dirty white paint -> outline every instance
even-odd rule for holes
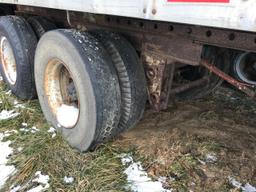
[[[61,1],[43,0],[0,0],[0,2],[35,6],[59,9],[94,13],[99,14],[117,15],[122,16],[139,18],[143,19],[191,24],[195,25],[199,25],[232,29],[250,31],[256,31],[256,16],[255,14],[256,4],[254,0],[231,0],[227,3],[181,2],[168,2],[168,0],[155,1],[155,0],[103,0],[79,0],[73,1],[65,0]]]

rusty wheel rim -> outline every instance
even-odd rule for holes
[[[51,109],[57,120],[58,111],[63,105],[73,107],[77,109],[78,109],[78,113],[74,116],[74,114],[72,114],[72,110],[68,111],[69,110],[65,111],[72,116],[73,115],[73,119],[68,126],[65,126],[64,123],[60,122],[60,120],[58,120],[59,125],[64,127],[67,128],[74,128],[78,121],[80,112],[79,99],[79,98],[75,82],[74,83],[73,77],[69,69],[68,69],[66,64],[58,59],[53,59],[48,62],[48,63],[46,67],[44,79],[44,87],[46,95],[48,99],[48,101],[49,105]]]
[[[5,37],[1,37],[0,42],[0,53],[1,61],[3,69],[5,76],[10,84],[13,85],[15,85],[17,78],[16,63],[13,51],[11,46],[7,38]]]

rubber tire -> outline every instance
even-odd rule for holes
[[[119,125],[119,131],[122,132],[128,129],[133,127],[140,119],[142,117],[147,99],[146,79],[144,70],[142,65],[139,61],[136,51],[130,43],[122,36],[112,32],[102,31],[92,31],[91,34],[95,36],[99,41],[101,41],[112,59],[114,65],[118,75],[121,92],[122,101],[121,106],[121,115]]]
[[[100,42],[89,34],[85,33],[82,34],[74,30],[55,30],[46,33],[40,40],[36,51],[35,62],[36,85],[39,99],[43,112],[47,120],[60,131],[71,146],[76,148],[81,151],[86,151],[94,148],[97,144],[111,139],[117,130],[120,114],[121,97],[117,74],[113,66],[111,59]],[[64,62],[71,73],[74,81],[77,87],[79,97],[80,113],[78,121],[74,128],[70,129],[62,127],[58,127],[58,123],[55,116],[52,112],[48,103],[48,99],[44,91],[44,72],[48,62],[51,58],[57,58]]]
[[[57,28],[55,24],[44,18],[40,16],[32,16],[34,17],[29,17],[27,20],[28,22],[31,26],[37,36],[38,39],[40,39],[47,31],[54,30]]]
[[[9,83],[5,75],[1,63],[0,68],[1,74],[4,80],[9,88],[12,92],[14,94],[18,97],[22,99],[32,99],[36,97],[36,92],[34,78],[34,56],[36,48],[37,43],[37,39],[32,29],[25,19],[21,17],[15,16],[4,16],[0,18],[0,37],[5,36],[8,40],[12,48],[16,62],[17,79],[15,84],[13,85]]]
[[[241,60],[246,58],[240,58],[243,57],[248,57],[248,55],[252,57],[251,54],[253,54],[253,57],[256,57],[255,54],[254,54],[250,52],[241,52],[235,51],[237,52],[234,52],[232,56],[231,63],[232,63],[230,67],[230,75],[236,79],[241,82],[247,83],[255,86],[256,82],[255,80],[251,80],[251,82],[249,81],[245,81],[245,79],[240,77],[240,76],[237,71],[236,67],[236,63],[238,62],[242,62]],[[252,76],[255,77],[255,70],[254,73],[249,75],[252,77]]]
[[[205,73],[210,76],[209,77],[209,81],[205,84],[201,86],[189,89],[176,95],[179,100],[184,100],[199,99],[204,97],[208,95],[213,92],[223,83],[223,79],[210,72],[206,69],[205,68]],[[226,73],[230,72],[229,71],[230,61],[230,56],[228,52],[224,49],[216,47],[210,46],[204,46],[203,52],[202,54],[202,58],[209,61],[212,65],[213,64],[221,70]]]
[[[235,64],[239,58],[242,53],[239,54],[239,52],[235,53],[233,53],[231,61],[232,61],[232,65],[230,67],[230,74],[231,76],[239,81],[243,82],[243,80],[241,79],[237,73],[236,69]]]

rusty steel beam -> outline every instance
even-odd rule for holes
[[[164,92],[164,97],[161,98],[161,104],[160,108],[163,110],[167,109],[168,107],[169,100],[172,93],[171,94],[171,89],[173,85],[173,83],[175,72],[175,62],[172,63],[168,65],[170,74],[169,75],[167,78],[165,85]]]
[[[201,61],[201,65],[205,67],[211,72],[223,79],[234,86],[238,88],[238,89],[246,94],[251,97],[255,97],[256,93],[253,89],[255,88],[255,86],[250,84],[244,83],[237,80],[225,73],[213,65],[208,62],[209,61],[203,60]]]

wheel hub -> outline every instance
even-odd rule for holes
[[[0,42],[0,53],[1,61],[3,69],[5,76],[10,84],[13,85],[15,85],[17,78],[16,63],[13,51],[11,46],[7,38],[5,37],[1,37]]]
[[[60,125],[66,128],[73,128],[76,124],[78,120],[79,116],[79,101],[76,87],[71,74],[65,64],[57,59],[52,59],[47,65],[45,75],[45,92],[48,98],[49,105],[52,111],[55,115],[57,120]]]
[[[244,53],[240,55],[239,56],[234,65],[235,69],[235,71],[240,80],[241,80],[249,84],[256,85],[256,54],[250,53]]]

